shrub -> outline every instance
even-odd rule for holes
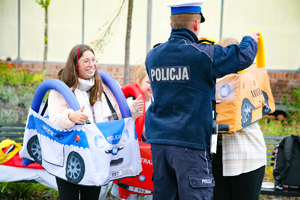
[[[0,120],[3,122],[21,123],[25,123],[27,118],[27,114],[29,109],[36,89],[39,85],[44,79],[43,74],[31,74],[28,70],[24,69],[18,69],[14,66],[7,63],[0,63],[0,104],[2,109],[0,111]]]
[[[299,122],[300,120],[300,86],[297,87],[293,88],[292,87],[292,91],[293,101],[289,101],[288,96],[286,95],[283,96],[285,105],[287,106],[287,110],[286,112],[288,116],[289,117],[288,122],[293,122],[293,119],[297,119],[295,120]]]

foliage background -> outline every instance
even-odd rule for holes
[[[0,63],[0,122],[13,123],[26,123],[28,113],[35,90],[44,79],[44,74],[32,74],[28,71],[23,69],[19,69],[9,63]],[[272,115],[266,115],[259,122],[262,132],[266,135],[282,136],[291,135],[300,135],[300,88],[294,88],[292,92],[295,101],[288,102],[285,96],[282,103],[286,105],[287,108],[286,115],[281,114],[276,116]],[[38,183],[0,183],[0,199],[58,199],[58,192],[50,188],[44,186]],[[273,177],[272,172],[273,168],[268,166],[266,170],[264,181],[273,181]],[[108,195],[108,199],[114,199],[114,198]],[[263,200],[268,198],[262,197]]]

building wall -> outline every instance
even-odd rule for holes
[[[268,70],[297,70],[300,66],[299,54],[300,56],[300,11],[300,0],[283,1],[279,0],[243,0],[207,0],[202,9],[207,22],[201,24],[200,38],[209,36],[218,41],[221,37],[234,37],[240,40],[243,34],[255,29],[259,30],[263,35],[265,44],[266,64]],[[8,56],[14,61],[18,56],[18,2],[20,2],[20,56],[21,61],[42,62],[44,53],[44,10],[35,0],[0,0],[0,59],[5,60]],[[82,43],[82,28],[83,18],[82,14],[83,0],[51,0],[49,8],[48,36],[48,62],[65,62],[71,48],[77,44]],[[88,44],[100,38],[107,26],[106,22],[112,21],[123,0],[85,0],[84,19],[84,43]],[[146,46],[147,40],[147,15],[148,9],[147,0],[134,0],[130,55],[130,65],[137,65],[144,62],[147,52]],[[116,23],[112,28],[112,34],[107,39],[102,51],[97,50],[96,54],[103,65],[124,65],[125,55],[125,38],[127,14],[127,0]],[[152,0],[151,37],[151,45],[164,42],[168,39],[170,31],[170,8],[166,7],[166,3],[171,3],[178,0]],[[222,1],[224,2],[222,27],[221,31],[221,15]]]
[[[243,31],[255,29],[259,30],[263,34],[266,55],[265,56],[267,69],[288,70],[297,70],[300,66],[300,61],[298,57],[300,54],[300,37],[299,39],[300,31],[300,0],[289,0],[285,1],[277,0],[246,0],[242,1],[238,0],[224,0],[225,3],[224,8],[224,36],[232,36],[236,38],[240,38]]]
[[[274,100],[278,105],[284,102],[283,95],[288,95],[288,98],[290,101],[294,99],[291,93],[292,88],[296,87],[300,87],[300,71],[290,71],[270,70],[268,72],[270,81],[271,89],[273,94]],[[124,79],[124,67],[122,66],[102,65],[98,65],[98,69],[100,69],[108,73],[121,85],[123,85]],[[11,63],[11,64],[20,68],[28,69],[33,73],[41,73],[43,68],[42,63]],[[64,67],[64,64],[48,64],[46,69],[47,77],[52,77],[57,78],[57,74],[60,69]],[[134,71],[136,66],[130,66],[130,82],[133,83],[134,81]],[[279,106],[281,110],[283,107]]]

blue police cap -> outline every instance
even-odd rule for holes
[[[167,6],[171,8],[171,13],[172,15],[185,14],[200,14],[201,16],[201,23],[205,21],[205,19],[202,13],[201,7],[205,1],[206,0],[183,0],[185,1],[181,1],[173,3],[167,4]]]

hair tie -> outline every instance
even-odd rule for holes
[[[80,79],[79,65],[78,63],[79,55],[81,47],[81,45],[78,49],[77,58],[77,63],[78,75]]]

